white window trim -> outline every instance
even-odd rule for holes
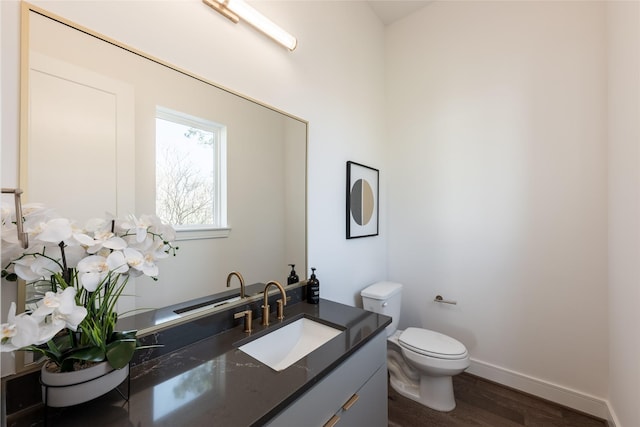
[[[231,231],[231,227],[218,228],[204,225],[202,226],[174,226],[176,233],[176,241],[198,240],[203,239],[226,238],[228,237]]]
[[[229,236],[231,229],[228,225],[227,220],[227,149],[226,145],[227,137],[227,130],[226,126],[207,120],[200,120],[193,116],[161,106],[156,106],[156,117],[162,119],[175,122],[178,121],[183,124],[203,129],[212,130],[212,124],[215,129],[215,134],[219,136],[214,145],[218,162],[215,179],[217,183],[214,197],[219,201],[214,213],[214,218],[217,218],[220,225],[209,224],[201,225],[174,225],[176,232],[176,240],[191,240],[215,238],[225,238]]]

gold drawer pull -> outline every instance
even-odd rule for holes
[[[343,405],[343,409],[346,411],[350,409],[357,401],[359,398],[360,397],[356,394],[355,394]]]
[[[331,419],[326,422],[323,427],[332,427],[336,425],[340,419],[341,418],[337,415],[333,415]]]

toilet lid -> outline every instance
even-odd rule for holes
[[[420,328],[410,327],[401,333],[398,340],[401,346],[413,351],[427,356],[444,359],[459,359],[464,358],[467,354],[466,347],[460,342],[446,335],[430,330]]]

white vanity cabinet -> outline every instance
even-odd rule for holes
[[[310,427],[351,426],[388,427],[387,395],[386,336],[384,330],[347,359],[326,377],[295,401],[266,425],[273,427],[284,427],[299,426]]]

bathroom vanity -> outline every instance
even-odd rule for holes
[[[383,426],[388,424],[387,403],[386,334],[379,334],[368,343],[345,361],[326,377],[268,423],[269,426],[332,426],[336,425],[353,426]]]
[[[392,321],[389,317],[322,299],[318,305],[301,302],[287,304],[284,319],[279,322],[272,313],[270,326],[264,327],[257,322],[251,334],[245,333],[242,320],[237,320],[231,328],[132,367],[130,397],[128,404],[114,391],[90,402],[70,408],[48,410],[48,425],[81,426],[211,426],[295,426],[352,425],[387,426],[386,326]],[[239,347],[276,329],[304,317],[339,328],[341,333],[287,368],[278,372],[241,351]],[[44,410],[29,415],[9,417],[7,425],[30,425],[43,416]],[[202,318],[180,326],[197,329],[207,318]],[[228,315],[231,319],[238,307],[216,315]]]

